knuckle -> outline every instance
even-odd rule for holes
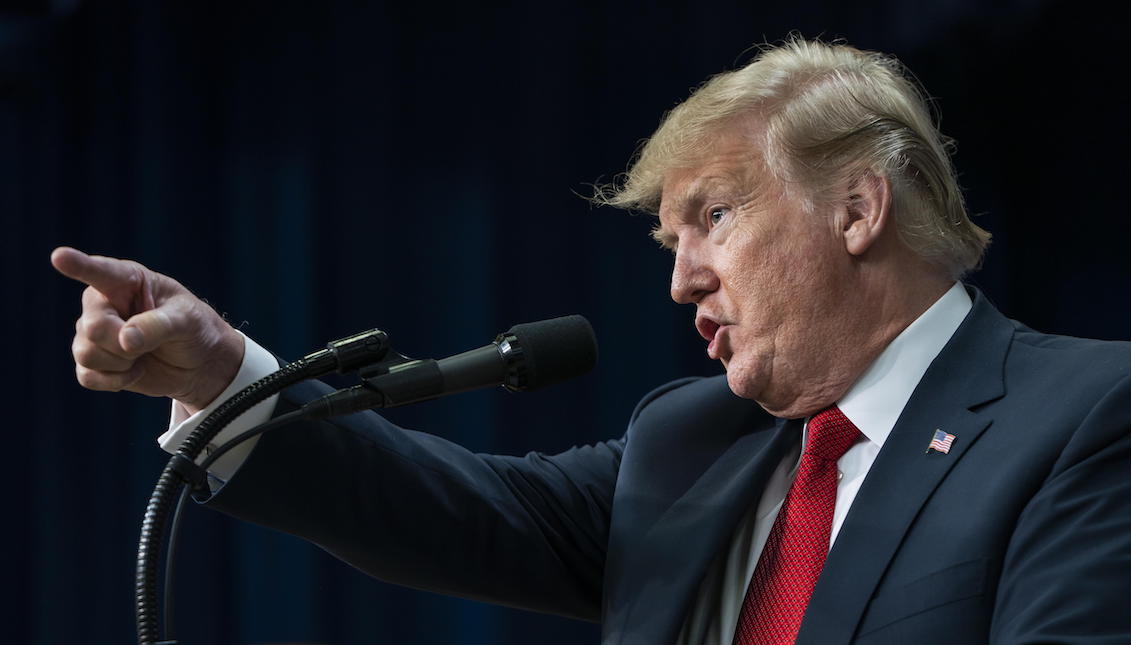
[[[104,390],[108,389],[101,376],[98,372],[87,368],[80,365],[76,365],[76,378],[79,384],[86,389],[97,390]]]
[[[108,316],[88,317],[83,317],[88,319],[83,324],[83,336],[94,342],[104,342],[113,337],[116,333],[116,327]]]
[[[154,310],[152,318],[154,329],[157,333],[167,334],[176,330],[177,326],[173,316],[167,307]]]
[[[90,366],[96,354],[95,346],[85,339],[77,336],[72,343],[72,354],[77,365]]]
[[[126,276],[126,281],[131,290],[136,290],[141,288],[145,283],[145,268],[140,264],[131,260],[125,262],[129,270]]]

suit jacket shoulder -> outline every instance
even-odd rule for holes
[[[924,375],[865,480],[830,553],[797,643],[941,643],[1102,642],[1103,637],[1131,640],[1131,619],[1117,606],[1131,591],[1131,578],[1112,562],[1131,562],[1131,454],[1131,352],[1127,343],[1114,343],[1039,334],[1002,316],[978,293],[972,312]],[[956,436],[948,453],[927,449],[936,429]]]

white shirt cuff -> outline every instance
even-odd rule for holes
[[[245,344],[244,357],[237,375],[224,391],[205,408],[192,415],[177,401],[173,400],[169,429],[157,439],[161,448],[170,453],[174,453],[193,430],[212,412],[224,402],[247,386],[279,369],[279,363],[275,356],[244,335]],[[256,405],[235,419],[212,440],[197,459],[198,464],[216,448],[235,436],[271,419],[279,395],[276,394]],[[258,440],[257,435],[230,450],[209,467],[211,483],[213,490],[231,479],[249,455]]]

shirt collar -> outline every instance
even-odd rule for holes
[[[947,292],[896,337],[853,385],[837,405],[847,418],[872,442],[881,447],[890,433],[907,402],[931,363],[950,339],[972,307],[972,301],[963,286],[956,282]]]

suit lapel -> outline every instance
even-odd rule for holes
[[[646,540],[658,539],[670,534],[684,535],[694,527],[702,527],[700,514],[705,511],[711,514],[715,525],[729,519],[718,515],[718,509],[723,508],[727,511],[737,511],[734,521],[746,510],[747,502],[757,501],[749,498],[763,485],[791,445],[800,439],[802,427],[801,421],[779,420],[770,433],[752,433],[740,437],[683,496],[677,499],[646,536]]]
[[[606,642],[647,645],[674,642],[684,621],[689,605],[713,559],[726,549],[738,521],[756,500],[756,496],[791,445],[800,439],[801,422],[778,420],[774,428],[740,435],[683,495],[674,501],[637,544],[631,559],[625,566],[626,578],[635,581],[619,634]]]
[[[1013,332],[1012,324],[999,313],[977,292],[972,311],[923,377],[885,443],[859,491],[832,548],[811,599],[796,643],[834,645],[850,643],[869,601],[911,524],[941,481],[992,422],[992,417],[979,406],[1003,395],[1002,369]],[[948,454],[926,450],[936,428],[957,437]]]

